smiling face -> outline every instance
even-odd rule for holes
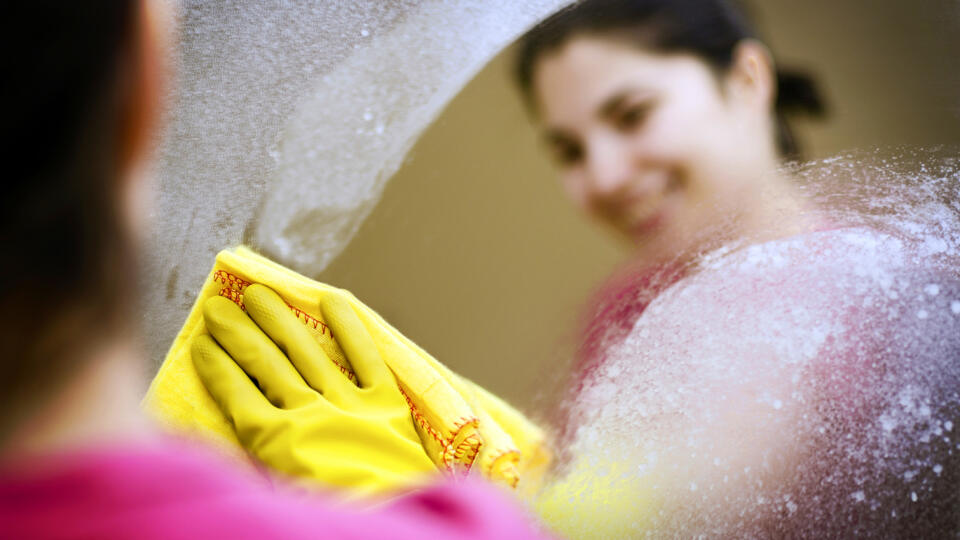
[[[769,66],[761,46],[744,51],[742,45],[729,72],[719,77],[706,63],[692,55],[651,53],[611,39],[576,37],[539,59],[533,74],[533,90],[537,111],[568,196],[583,210],[628,237],[645,258],[660,259],[695,249],[702,233],[723,222],[732,222],[735,228],[748,222],[763,189],[764,175],[778,165],[772,128]]]

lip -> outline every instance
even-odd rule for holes
[[[635,223],[630,227],[631,231],[634,235],[641,236],[647,235],[662,228],[666,224],[668,216],[667,211],[664,205],[660,205],[653,213]]]

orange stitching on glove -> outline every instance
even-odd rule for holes
[[[480,449],[482,445],[482,441],[477,434],[472,434],[465,439],[455,452],[454,456],[458,462],[462,463],[464,468],[464,474],[468,474],[472,468]]]
[[[449,445],[437,431],[429,423],[425,417],[421,414],[419,410],[405,391],[401,388],[399,388],[401,393],[406,400],[413,416],[417,420],[421,427],[423,429],[443,447],[445,448]]]
[[[216,270],[213,275],[213,280],[228,285],[229,289],[225,288],[221,290],[219,294],[232,300],[245,310],[245,308],[242,303],[242,291],[252,283],[223,270]],[[302,316],[305,323],[324,334],[328,334],[333,337],[332,330],[323,322],[311,316],[302,310],[288,303],[286,303],[298,319]]]
[[[242,293],[236,290],[230,288],[224,287],[219,291],[218,295],[229,299],[238,305],[241,309],[245,311],[245,307],[242,301]]]
[[[333,335],[332,332],[326,324],[303,311],[289,304],[287,304],[298,318],[303,317],[306,324],[311,325],[314,329],[318,329],[323,334],[329,334],[332,339]]]
[[[406,400],[413,416],[422,429],[428,433],[443,449],[441,460],[446,470],[451,473],[455,472],[453,466],[457,462],[463,463],[465,472],[469,472],[482,444],[481,440],[474,434],[464,439],[458,447],[454,448],[453,443],[460,431],[464,427],[470,425],[478,426],[479,420],[475,418],[462,418],[460,423],[455,426],[455,430],[450,438],[445,438],[434,428],[429,424],[428,420],[424,417],[405,391],[400,387],[401,393]],[[451,450],[454,450],[453,460],[449,459]]]
[[[215,270],[213,277],[214,281],[219,281],[229,286],[238,290],[242,290],[252,283],[242,279],[223,270]]]
[[[469,418],[461,418],[459,423],[455,424],[453,433],[444,446],[444,450],[442,456],[442,460],[446,463],[450,458],[450,451],[453,450],[453,456],[454,460],[466,459],[470,462],[465,466],[468,472],[480,448],[482,441],[474,435],[470,435],[462,441],[460,445],[454,448],[453,443],[463,428],[471,425],[475,427],[479,426],[479,419],[475,417]]]

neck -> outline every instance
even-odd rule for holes
[[[818,210],[795,186],[792,178],[778,171],[773,173],[768,183],[769,188],[759,194],[760,201],[752,206],[757,211],[745,217],[744,229],[752,243],[768,241],[813,231],[823,226],[824,219]]]
[[[12,432],[6,435],[0,454],[5,457],[60,452],[92,447],[144,441],[152,438],[152,432],[141,411],[139,403],[144,390],[139,353],[136,344],[129,340],[120,340],[95,350],[87,362],[79,362],[84,368],[76,373],[59,391],[24,415]]]
[[[743,191],[740,200],[741,209],[729,224],[713,228],[705,227],[697,234],[701,235],[693,242],[693,248],[680,254],[668,251],[670,255],[666,260],[678,260],[685,264],[697,261],[702,254],[727,245],[742,247],[772,241],[818,230],[828,222],[816,205],[806,198],[796,186],[792,177],[772,168],[763,182],[765,189],[754,192]]]

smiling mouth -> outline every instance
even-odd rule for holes
[[[634,234],[639,234],[646,235],[661,228],[666,223],[666,214],[665,210],[662,206],[654,212],[646,217],[641,219],[635,223],[631,228]]]
[[[627,228],[636,235],[646,235],[663,227],[668,222],[668,205],[670,196],[680,189],[681,183],[677,176],[672,176],[661,193],[653,198],[652,202],[646,202],[628,218]]]

